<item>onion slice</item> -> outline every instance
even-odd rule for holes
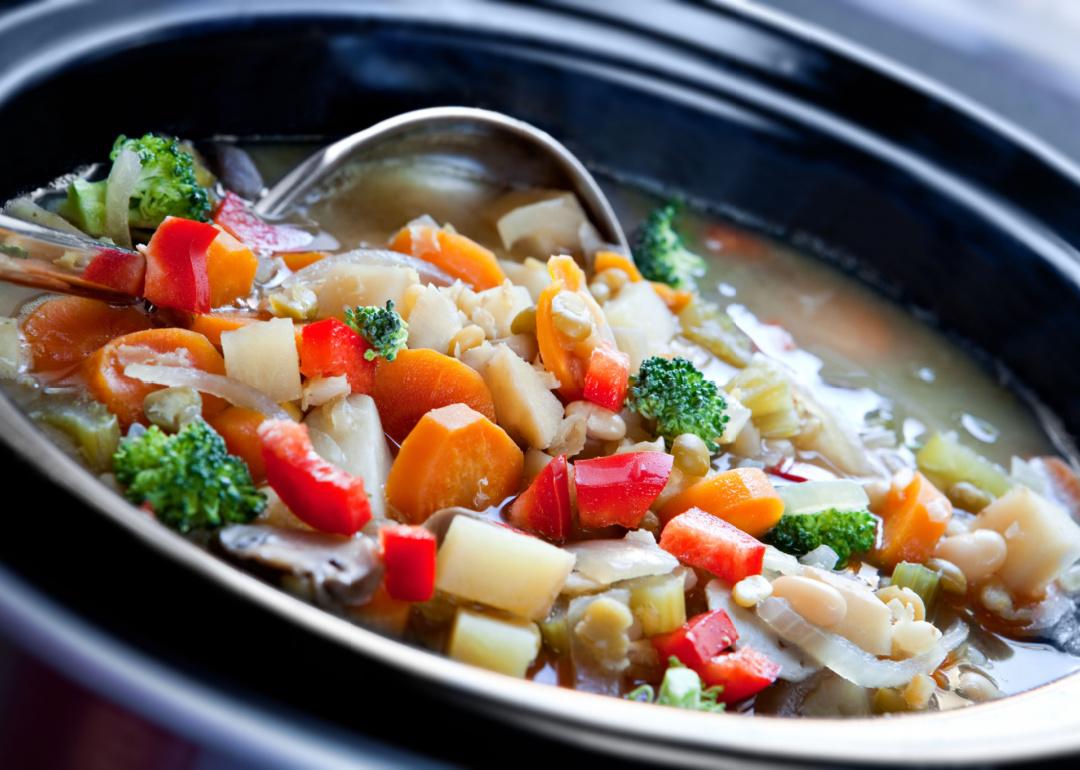
[[[429,262],[401,253],[385,249],[357,249],[345,253],[328,256],[298,271],[286,279],[282,285],[286,288],[297,284],[308,286],[322,282],[337,267],[344,264],[409,267],[416,270],[420,277],[421,282],[444,286],[448,286],[454,283],[454,278]]]
[[[288,413],[263,392],[237,380],[224,376],[209,373],[198,369],[172,366],[159,366],[143,364],[130,364],[124,368],[124,375],[144,382],[173,387],[191,387],[200,392],[219,397],[237,406],[255,410],[273,419],[291,419]]]
[[[607,585],[617,582],[645,576],[668,574],[680,564],[675,557],[658,547],[652,535],[644,530],[630,532],[621,539],[596,539],[567,546],[563,549],[576,555],[574,571],[601,585]]]
[[[757,610],[758,616],[784,640],[799,647],[823,665],[845,679],[859,686],[868,688],[897,687],[907,684],[917,675],[934,671],[945,659],[948,653],[966,640],[968,632],[967,624],[957,621],[942,637],[934,647],[922,654],[900,661],[877,658],[843,637],[826,631],[808,622],[792,608],[786,600],[776,597],[769,597],[760,603]]]
[[[15,218],[62,232],[80,236],[85,238],[86,234],[70,223],[60,215],[46,209],[34,202],[28,198],[19,198],[8,203],[4,210],[4,213]]]
[[[124,248],[131,248],[132,244],[129,225],[129,210],[130,200],[138,181],[141,165],[138,154],[126,148],[120,151],[112,166],[106,185],[105,214],[105,233],[115,244]]]

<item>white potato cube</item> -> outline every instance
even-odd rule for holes
[[[408,323],[408,348],[429,348],[445,354],[448,350],[451,340],[463,327],[463,317],[452,300],[434,286],[428,285],[415,290],[415,300],[406,319]]]
[[[573,568],[575,560],[573,555],[541,540],[492,523],[465,516],[458,516],[452,522],[438,553],[436,586],[438,590],[533,620],[544,619]]]
[[[638,331],[644,335],[646,342],[646,356],[663,352],[678,330],[677,320],[653,288],[651,284],[645,281],[628,284],[621,289],[616,297],[604,304],[604,312],[610,325],[614,328],[621,327]]]
[[[392,459],[374,400],[367,395],[355,394],[326,404],[312,411],[305,420],[315,450],[328,461],[363,479],[374,519],[386,519],[385,485]]]
[[[284,318],[276,318],[268,321],[251,323],[238,329],[222,333],[221,342],[227,375],[261,391],[277,402],[290,401],[301,397],[301,381],[293,320]]]
[[[523,440],[533,447],[546,448],[552,443],[562,421],[563,408],[557,397],[549,390],[539,372],[504,345],[495,345],[495,351],[482,370],[482,375],[492,395],[498,423],[514,438]]]
[[[419,282],[419,276],[414,269],[402,266],[342,264],[330,270],[315,289],[318,300],[319,318],[343,317],[346,309],[358,306],[384,306],[389,299],[399,307],[403,304],[404,295],[408,287]]]
[[[475,298],[476,304],[471,317],[474,322],[481,325],[490,338],[506,337],[510,335],[512,322],[518,314],[534,304],[527,288],[513,284],[508,280],[499,286],[476,293]]]
[[[539,652],[541,637],[538,627],[532,622],[506,618],[497,618],[464,609],[458,609],[447,649],[448,656],[456,660],[512,676],[523,677]]]
[[[515,284],[526,288],[533,302],[537,301],[542,291],[553,282],[547,268],[546,263],[532,257],[528,257],[522,262],[501,259],[500,264],[508,278]]]
[[[1080,527],[1061,506],[1023,486],[1017,486],[982,510],[975,520],[974,528],[985,528],[997,531],[1005,538],[1007,546],[1006,560],[997,573],[1011,593],[1021,597],[1038,597],[1044,593],[1047,585],[1062,571],[1080,559]]]

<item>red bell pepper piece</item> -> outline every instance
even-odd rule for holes
[[[625,401],[628,387],[629,367],[629,357],[624,353],[607,345],[599,345],[591,352],[586,371],[583,394],[583,398],[611,411],[620,411]]]
[[[435,587],[437,539],[429,530],[419,526],[391,525],[381,529],[379,533],[385,570],[384,583],[391,598],[404,601],[427,601],[433,596]]]
[[[671,472],[673,458],[670,454],[659,452],[635,452],[579,461],[574,464],[579,521],[584,528],[597,528],[618,525],[631,529],[636,528],[666,484]]]
[[[292,512],[305,523],[321,531],[351,536],[366,524],[372,517],[370,505],[362,478],[352,475],[321,458],[313,449],[305,425],[288,420],[266,420],[258,428],[268,483]]]
[[[680,662],[696,671],[707,663],[714,657],[733,646],[739,637],[728,614],[723,610],[716,610],[696,615],[673,632],[653,637],[651,640],[661,659],[665,661],[672,656],[676,657]]]
[[[303,326],[300,344],[300,370],[307,377],[321,377],[346,376],[353,393],[372,393],[374,386],[377,361],[365,359],[365,353],[371,346],[356,331],[338,319],[329,318]]]
[[[178,217],[167,217],[154,233],[145,251],[146,263],[145,280],[143,294],[145,298],[156,305],[197,313],[208,313],[211,307],[209,280],[207,270],[207,252],[219,230],[208,224]]]
[[[84,270],[81,277],[86,280],[111,288],[117,291],[137,297],[143,296],[146,267],[146,259],[141,253],[109,248],[101,248]]]
[[[698,508],[692,508],[671,519],[663,529],[659,546],[690,566],[704,569],[733,584],[748,576],[762,573],[765,550],[764,544],[731,524]]]
[[[512,504],[509,511],[509,521],[514,527],[534,533],[553,541],[562,542],[570,536],[572,525],[572,512],[570,499],[568,463],[564,455],[559,455],[549,462],[528,487]]]
[[[293,251],[302,250],[314,240],[314,236],[306,231],[287,225],[273,224],[266,222],[251,210],[247,202],[229,190],[224,196],[214,216],[215,222],[252,249],[272,251]]]
[[[781,666],[751,647],[742,647],[733,652],[716,656],[704,664],[697,672],[706,686],[719,686],[723,688],[717,699],[729,704],[744,700],[766,688],[776,680],[781,670]]]

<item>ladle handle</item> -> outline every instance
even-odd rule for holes
[[[140,258],[136,253],[72,234],[0,214],[0,281],[47,291],[92,298],[115,304],[130,304],[140,298],[88,280],[81,276],[81,270],[95,258],[104,253],[120,254]]]

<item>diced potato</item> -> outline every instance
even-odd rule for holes
[[[501,260],[500,265],[510,280],[515,284],[526,288],[533,302],[536,302],[543,291],[552,281],[545,262],[529,256],[522,262],[507,260]]]
[[[276,318],[268,321],[251,323],[235,330],[221,333],[221,341],[227,375],[263,392],[275,401],[290,401],[301,397],[301,379],[293,320],[284,318]]]
[[[582,226],[588,220],[576,196],[572,193],[553,190],[521,190],[508,193],[492,204],[492,217],[496,219],[495,226],[505,249],[509,250],[515,248],[519,252],[541,257],[563,252],[580,252],[581,246],[579,234]]]
[[[540,649],[541,635],[535,623],[514,619],[497,618],[464,609],[458,609],[449,642],[447,653],[453,659],[512,676],[523,677],[529,666],[535,659]]]
[[[505,281],[502,285],[476,293],[475,298],[476,304],[471,317],[474,323],[481,325],[490,338],[506,337],[512,334],[511,326],[514,319],[520,312],[535,305],[526,287],[513,285],[510,281]]]
[[[559,428],[563,417],[563,408],[557,397],[547,388],[540,374],[531,365],[520,358],[506,346],[501,344],[495,346],[495,351],[482,371],[482,375],[492,395],[498,422],[513,438],[523,440],[533,447],[546,448],[552,443]]]
[[[494,355],[496,351],[496,347],[489,342],[485,341],[478,346],[462,351],[458,358],[468,366],[479,373],[483,372],[488,363]]]
[[[547,465],[554,457],[539,449],[533,448],[529,448],[525,454],[523,477],[526,484],[530,483]]]
[[[464,599],[481,603],[531,620],[541,620],[546,616],[574,565],[575,556],[541,540],[495,524],[459,515],[452,522],[438,553],[436,589]]]
[[[935,433],[916,454],[916,460],[921,471],[942,490],[958,482],[969,482],[981,490],[997,498],[1007,493],[1012,485],[1004,469],[981,456],[974,450],[959,443],[955,434]]]
[[[1006,540],[1008,556],[996,574],[1014,595],[1022,597],[1040,597],[1045,591],[1046,587],[1060,572],[1080,559],[1080,528],[1063,507],[1022,486],[1017,486],[982,510],[975,519],[974,528],[987,528],[999,532]]]
[[[678,330],[677,320],[649,282],[643,281],[625,285],[616,297],[604,304],[604,312],[611,326],[636,330],[644,334],[646,339],[647,356],[663,352]]]
[[[685,580],[681,574],[669,574],[636,579],[629,587],[631,591],[629,605],[634,616],[641,623],[643,635],[650,636],[674,631],[686,622],[685,590]]]
[[[326,404],[312,411],[305,420],[315,450],[328,461],[363,479],[374,519],[386,519],[385,485],[392,459],[374,400],[367,395],[355,394]]]
[[[17,319],[0,317],[0,378],[9,379],[16,377],[21,367],[23,355]]]
[[[618,326],[613,326],[612,330],[618,349],[629,356],[629,373],[633,375],[637,373],[643,361],[650,356],[649,345],[649,336],[643,331],[637,328]]]
[[[419,276],[414,269],[401,266],[342,264],[330,271],[314,290],[318,296],[319,318],[343,317],[346,309],[358,306],[383,306],[390,299],[398,306],[402,305],[405,292],[410,286],[419,282]]]
[[[452,300],[434,286],[428,285],[413,290],[413,303],[406,317],[408,324],[408,348],[428,348],[446,354],[451,340],[463,327],[462,315]]]
[[[843,620],[829,628],[831,632],[839,634],[868,652],[881,656],[888,656],[892,650],[892,615],[887,605],[866,587],[852,580],[821,569],[806,567],[804,574],[827,583],[838,590],[844,598],[847,608]]]

